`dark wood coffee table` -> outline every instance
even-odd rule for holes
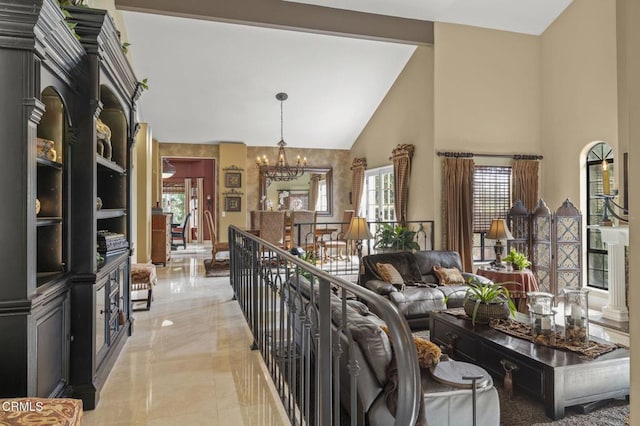
[[[534,344],[526,340],[511,336],[493,329],[486,325],[477,325],[473,327],[470,320],[441,312],[433,312],[430,316],[430,339],[443,348],[452,358],[480,365],[496,378],[504,378],[505,372],[502,361],[517,366],[512,372],[514,387],[543,402],[547,416],[555,420],[564,417],[565,407],[595,402],[629,395],[630,371],[629,350],[621,348],[600,356],[593,360],[589,360],[576,353],[551,348]],[[591,337],[594,341],[603,342],[601,340]]]

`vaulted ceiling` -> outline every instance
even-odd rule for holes
[[[539,35],[564,10],[571,0],[355,0],[240,0],[228,1],[116,0],[116,6],[124,11],[126,30],[138,79],[148,78],[150,88],[140,100],[139,118],[151,124],[155,138],[162,142],[208,143],[223,141],[239,141],[251,146],[274,146],[280,138],[280,105],[274,96],[279,92],[287,92],[290,98],[284,102],[284,137],[289,146],[348,149],[358,136],[411,56],[417,45],[433,43],[433,21],[442,21]]]

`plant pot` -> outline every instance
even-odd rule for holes
[[[465,313],[476,323],[484,324],[488,324],[491,319],[504,319],[508,318],[510,314],[507,302],[505,301],[500,301],[488,303],[484,302],[479,303],[475,318],[473,316],[473,312],[476,305],[476,300],[469,298],[464,304]]]

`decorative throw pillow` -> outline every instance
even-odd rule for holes
[[[461,271],[456,268],[445,268],[438,265],[434,265],[433,270],[439,280],[440,285],[463,284],[465,283],[464,277],[462,275]]]
[[[423,338],[414,336],[414,343],[416,347],[419,364],[420,368],[426,368],[435,367],[439,363],[442,353],[440,348],[434,343]],[[380,325],[381,329],[389,336],[389,340],[391,343],[391,337],[388,328],[384,325]]]
[[[376,266],[378,270],[379,275],[384,279],[384,281],[392,284],[400,290],[404,290],[404,280],[402,276],[398,271],[392,264],[384,263],[377,263]]]

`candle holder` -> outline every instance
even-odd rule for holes
[[[589,341],[588,295],[589,290],[572,288],[564,288],[565,302],[564,306],[565,318],[565,341],[570,344],[578,346],[586,346]]]
[[[545,292],[528,292],[527,295],[530,303],[528,304],[530,316],[531,332],[534,343],[548,346],[555,345],[556,339],[555,311],[553,309],[553,295]]]

